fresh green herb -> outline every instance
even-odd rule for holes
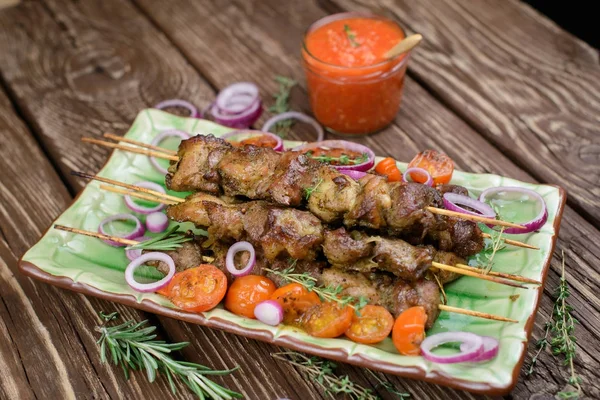
[[[490,239],[485,239],[485,246],[483,250],[471,258],[476,261],[477,266],[483,270],[485,274],[489,273],[493,269],[494,263],[494,259],[497,252],[505,248],[507,246],[504,243],[503,233],[505,228],[501,226],[499,231],[492,231]]]
[[[322,177],[317,183],[315,186],[307,188],[305,188],[305,200],[307,200],[308,201],[313,192],[320,186],[323,181]]]
[[[275,99],[275,103],[269,108],[269,111],[275,114],[280,114],[289,111],[289,99],[292,88],[297,85],[297,81],[287,77],[281,76],[276,76],[275,79],[279,84],[279,88],[277,93],[272,97]],[[293,123],[293,119],[287,119],[276,123],[273,129],[273,132],[283,138],[287,136]]]
[[[307,151],[309,152],[304,153],[309,157],[319,161],[329,163],[333,162],[337,162],[341,165],[347,165],[351,164],[355,165],[363,163],[368,160],[368,154],[364,153],[359,156],[355,158],[350,158],[350,156],[343,154],[339,157],[333,157],[325,155],[315,156],[312,151]]]
[[[183,243],[192,240],[192,237],[188,236],[181,232],[177,233],[175,232],[180,228],[177,224],[160,235],[155,237],[131,246],[126,247],[127,250],[139,249],[146,250],[171,251],[181,247]]]
[[[545,333],[543,338],[536,343],[538,350],[534,356],[528,371],[527,376],[533,374],[538,357],[549,345],[553,355],[558,356],[564,356],[563,365],[568,365],[570,372],[570,376],[567,383],[576,390],[564,390],[557,393],[557,396],[562,399],[576,399],[580,397],[582,393],[581,383],[582,379],[576,373],[574,366],[574,361],[576,357],[576,338],[574,334],[575,325],[578,321],[571,315],[572,307],[566,303],[570,295],[570,292],[565,275],[565,259],[563,250],[562,257],[562,262],[561,277],[559,285],[555,293],[556,298],[552,314],[551,320],[545,323]]]
[[[106,314],[100,311],[99,315],[105,322],[94,329],[102,335],[97,342],[100,346],[101,356],[101,362],[107,362],[107,352],[115,365],[120,365],[128,380],[130,370],[145,370],[149,382],[154,382],[158,373],[162,373],[167,377],[172,393],[177,393],[173,378],[178,378],[183,382],[201,399],[224,399],[243,398],[242,394],[227,389],[210,380],[207,376],[214,375],[226,375],[235,371],[239,367],[229,370],[214,370],[199,364],[175,360],[168,354],[174,351],[179,350],[185,347],[190,343],[185,342],[170,344],[156,340],[155,327],[146,325],[147,321],[137,323],[129,321],[113,326],[106,326],[110,322],[120,317],[117,312]]]
[[[356,41],[356,36],[354,32],[353,32],[348,24],[345,24],[344,27],[344,32],[345,32],[352,47],[358,47],[361,45],[357,42]]]
[[[378,382],[377,387],[381,386],[382,387],[390,393],[395,395],[399,398],[402,399],[410,398],[410,394],[405,392],[401,392],[396,389],[390,382],[386,381],[384,381],[376,375],[373,371],[369,370],[367,370]]]
[[[310,357],[297,352],[289,351],[270,354],[273,358],[292,364],[308,375],[308,377],[318,383],[319,385],[330,398],[334,399],[337,394],[345,394],[347,398],[355,400],[378,400],[379,398],[372,390],[359,385],[351,381],[347,375],[339,376],[333,372],[337,365],[331,361],[322,359],[317,357]]]
[[[363,308],[368,302],[367,298],[363,296],[357,298],[352,296],[340,296],[344,288],[340,285],[334,287],[330,285],[323,287],[316,285],[317,279],[307,273],[294,273],[296,261],[295,259],[288,268],[281,270],[264,269],[265,270],[282,278],[287,283],[293,282],[302,285],[309,291],[314,291],[323,300],[338,303],[340,307],[349,306],[355,309],[358,315],[360,315],[359,310]]]

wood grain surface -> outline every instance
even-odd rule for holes
[[[117,309],[128,318],[150,318],[167,340],[192,342],[180,356],[218,369],[239,363],[243,371],[219,380],[231,388],[243,392],[248,399],[326,399],[317,386],[289,365],[276,365],[269,356],[277,347],[165,318],[158,317],[39,284],[16,274],[15,262],[68,203],[83,183],[69,176],[70,169],[96,171],[106,158],[106,151],[78,143],[81,135],[96,136],[105,131],[125,132],[139,110],[171,97],[185,98],[202,107],[210,103],[216,90],[238,80],[256,81],[266,102],[277,87],[273,79],[276,74],[294,77],[302,83],[292,95],[292,109],[309,112],[298,53],[302,33],[311,22],[338,8],[359,9],[363,5],[339,0],[323,2],[236,1],[212,2],[146,0],[124,1],[26,1],[16,7],[0,11],[0,81],[13,104],[0,92],[0,149],[0,183],[2,202],[0,206],[0,283],[0,339],[0,364],[7,373],[0,375],[0,398],[171,398],[164,379],[148,385],[142,373],[125,382],[120,370],[100,363],[92,327],[97,321],[95,311]],[[380,0],[376,9],[398,18],[407,27],[425,34],[426,41],[412,61],[402,109],[393,125],[380,134],[360,139],[377,153],[407,160],[424,147],[445,150],[463,170],[497,173],[532,182],[549,182],[567,186],[574,199],[564,216],[557,249],[565,251],[575,316],[581,321],[576,331],[579,343],[576,367],[583,377],[586,396],[600,398],[599,343],[600,337],[600,233],[596,228],[598,168],[597,139],[598,100],[595,83],[582,84],[598,74],[597,54],[519,3],[488,4],[466,9],[460,3],[428,5],[406,4]],[[562,389],[568,373],[550,353],[541,355],[536,376],[521,379],[511,397],[524,400],[538,393],[550,394]],[[469,393],[378,374],[417,399],[475,398]],[[538,338],[553,305],[553,292],[559,281],[560,259],[554,257],[533,336]],[[339,372],[368,387],[375,387],[375,381],[363,370],[341,364]],[[311,130],[299,125],[291,136],[311,140]],[[533,47],[518,53],[513,45],[518,39]],[[476,41],[465,46],[464,32],[477,32]],[[190,398],[185,388],[180,388],[177,398]],[[519,71],[528,70],[532,73],[525,82]],[[382,397],[391,398],[382,388],[375,388]],[[504,59],[507,68],[497,68]],[[535,350],[530,344],[528,359]],[[536,86],[534,78],[546,83]],[[505,144],[509,137],[516,145]]]

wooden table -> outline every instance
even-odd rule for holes
[[[243,392],[248,399],[326,399],[317,386],[288,364],[275,367],[269,353],[277,349],[267,344],[149,314],[32,281],[17,273],[16,260],[31,246],[84,184],[69,174],[71,170],[96,171],[106,159],[107,150],[81,145],[79,137],[126,131],[138,111],[167,98],[183,98],[201,106],[208,105],[218,89],[238,80],[256,81],[266,102],[278,87],[272,78],[279,73],[302,81],[292,96],[292,109],[309,112],[298,48],[305,28],[320,17],[337,11],[370,9],[396,19],[411,33],[421,32],[426,39],[410,63],[402,110],[393,124],[383,132],[360,140],[380,154],[406,161],[423,148],[445,150],[464,171],[497,173],[526,181],[559,184],[570,193],[558,243],[527,358],[528,364],[552,308],[560,270],[560,252],[564,251],[573,312],[577,319],[578,354],[575,364],[587,396],[600,399],[600,138],[600,71],[597,52],[519,1],[468,0],[372,1],[369,7],[355,0],[276,1],[52,0],[23,0],[20,5],[0,10],[0,300],[0,399],[127,398],[163,399],[172,397],[164,378],[150,385],[143,374],[135,373],[128,383],[119,368],[101,364],[93,330],[99,310],[118,310],[125,318],[148,319],[168,341],[192,341],[181,357],[219,368],[239,363],[244,371],[221,380],[231,388]],[[536,374],[528,379],[523,373],[512,397],[524,399],[536,393],[553,394],[564,387],[569,372],[551,354],[542,352]],[[415,381],[379,375],[418,399],[474,398],[470,394]],[[337,371],[370,388],[374,380],[363,370],[342,364]],[[310,139],[309,131],[295,130],[296,138]],[[186,388],[179,387],[177,398],[190,398]],[[380,388],[375,389],[385,398],[391,398]]]

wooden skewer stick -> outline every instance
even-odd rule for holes
[[[504,243],[515,246],[529,249],[538,250],[540,248],[529,244],[514,240],[506,238],[502,238],[500,239],[504,241]],[[486,233],[482,233],[481,236],[485,238],[492,238],[490,234]]]
[[[541,285],[541,282],[537,281],[533,279],[517,275],[499,272],[493,271],[489,271],[488,273],[484,273],[480,268],[478,268],[463,264],[456,264],[456,267],[459,268],[478,273],[485,275],[494,276],[521,282],[534,284]]]
[[[88,179],[96,180],[107,183],[133,190],[135,191],[142,192],[161,198],[169,200],[176,202],[182,202],[186,200],[171,195],[150,189],[114,180],[77,171],[72,171],[71,174],[77,176]]]
[[[119,243],[124,244],[129,246],[138,244],[141,242],[137,241],[113,236],[106,235],[98,232],[93,232],[65,226],[56,224],[58,225],[54,225],[55,229],[96,238],[104,240],[110,240]],[[214,257],[206,256],[202,256],[203,260],[207,262],[212,262],[216,259]]]
[[[155,197],[151,195],[123,189],[102,184],[98,187],[102,190],[105,190],[111,192],[127,195],[149,201],[160,203],[167,205],[173,205],[179,203],[169,200]]]
[[[137,146],[149,149],[154,150],[167,154],[176,156],[177,152],[172,150],[166,149],[161,147],[135,140],[120,136],[110,133],[104,133],[103,136],[109,139],[122,142],[133,144]]]
[[[174,161],[178,161],[179,157],[152,150],[142,149],[135,147],[124,145],[119,144],[86,137],[82,137],[81,140],[83,142],[95,144],[102,146],[123,150],[135,153]]]
[[[460,213],[455,211],[451,211],[446,209],[442,209],[434,207],[426,207],[427,210],[435,214],[450,216],[472,221],[501,226],[518,228],[521,229],[526,229],[524,226],[509,222],[475,215]]]
[[[504,317],[486,313],[464,309],[446,305],[442,304],[438,304],[438,308],[443,311],[452,312],[467,315],[473,316],[481,318],[499,321],[505,322],[518,323],[519,321],[512,319]]]
[[[436,262],[432,262],[432,266],[439,269],[448,271],[463,275],[474,277],[480,279],[489,281],[517,288],[528,289],[528,287],[522,285],[517,283],[512,282],[508,280],[484,274],[480,272],[475,272],[470,270],[448,265],[443,264]]]

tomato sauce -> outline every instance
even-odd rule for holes
[[[344,13],[330,16],[318,21],[310,27],[305,36],[302,52],[311,105],[316,118],[330,130],[338,133],[365,134],[377,131],[391,123],[399,109],[404,81],[407,58],[406,54],[387,60],[384,54],[405,37],[404,31],[393,21],[369,14],[353,13]]]
[[[364,163],[368,158],[368,157],[359,152],[353,151],[343,148],[323,148],[319,147],[305,151],[305,155],[307,152],[311,158],[333,165],[350,165]]]

